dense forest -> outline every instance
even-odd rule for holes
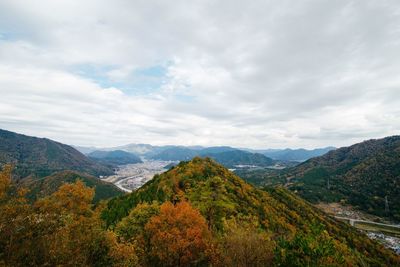
[[[53,193],[64,183],[72,183],[79,179],[87,186],[91,188],[95,188],[94,202],[114,197],[123,194],[115,185],[101,181],[96,176],[113,174],[113,165],[97,162],[87,157],[70,146],[53,141],[49,139],[32,137],[0,129],[0,168],[10,163],[13,167],[13,179],[19,187],[30,188],[26,196],[30,200],[34,200],[41,197],[47,196]]]
[[[113,170],[88,158],[84,155],[72,147],[64,144],[59,143],[49,139],[28,136],[0,129],[0,166],[6,164],[14,164],[14,178],[22,179],[28,176],[43,177],[50,175],[57,171],[72,170],[78,171],[96,176],[101,175],[111,175]]]
[[[74,183],[79,180],[86,186],[94,189],[93,203],[98,203],[99,201],[109,199],[124,194],[124,192],[115,185],[101,180],[96,177],[87,174],[83,174],[75,171],[69,171],[67,170],[54,173],[51,175],[38,179],[31,177],[26,178],[18,182],[18,188],[29,188],[29,192],[27,192],[26,196],[30,201],[40,198],[48,196],[57,191],[60,186],[67,183]]]
[[[289,188],[297,193],[304,198],[313,202],[341,202],[350,204],[366,212],[382,217],[387,217],[400,222],[400,136],[393,136],[385,138],[367,141],[347,147],[341,148],[330,152],[323,156],[311,159],[285,172],[284,176],[289,183]]]

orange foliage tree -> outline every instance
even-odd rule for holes
[[[216,266],[230,266],[253,267],[271,266],[273,262],[274,252],[276,247],[275,242],[271,239],[271,235],[261,230],[260,225],[257,225],[256,218],[242,218],[241,222],[239,223],[235,220],[228,221],[225,226],[226,232],[219,240],[218,245],[217,261],[212,264]]]
[[[66,184],[60,187],[58,191],[50,196],[40,200],[31,206],[24,196],[25,190],[18,190],[11,180],[11,168],[7,166],[0,173],[0,266],[137,266],[137,260],[134,245],[128,243],[118,242],[117,238],[113,232],[106,231],[100,218],[100,209],[93,210],[91,204],[94,192],[79,181],[74,184]]]
[[[195,266],[207,261],[206,253],[208,246],[208,241],[211,235],[207,227],[206,220],[201,216],[200,212],[192,207],[189,203],[184,201],[176,204],[175,206],[169,202],[165,202],[160,208],[160,214],[151,218],[145,227],[146,234],[149,238],[150,251],[148,256],[153,262],[149,264],[167,266]]]

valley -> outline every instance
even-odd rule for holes
[[[165,167],[171,163],[171,161],[151,160],[145,160],[141,163],[129,164],[119,166],[116,171],[115,174],[104,178],[101,180],[108,182],[113,183],[119,188],[124,191],[129,192],[136,189],[140,187],[150,180],[155,176],[153,175],[159,174],[167,170]]]

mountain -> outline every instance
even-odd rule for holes
[[[263,167],[270,166],[274,164],[273,160],[261,154],[257,153],[252,153],[244,151],[238,150],[233,150],[217,153],[210,153],[202,154],[202,156],[206,156],[211,158],[223,165],[227,167],[231,168],[235,167],[239,165],[262,166]]]
[[[328,147],[324,148],[320,148],[311,150],[303,149],[289,149],[289,148],[281,150],[274,150],[276,149],[264,151],[263,154],[275,160],[292,161],[297,161],[301,162],[309,159],[315,157],[323,155],[330,151],[335,149],[335,147]]]
[[[194,150],[184,147],[177,146],[173,146],[166,149],[156,154],[151,157],[152,159],[170,161],[176,161],[189,160],[197,155],[198,155],[198,151]]]
[[[126,144],[128,145],[119,146],[112,148],[106,149],[109,150],[121,150],[132,153],[136,155],[140,155],[141,156],[153,153],[155,151],[159,151],[160,147],[154,146],[147,144]]]
[[[348,203],[362,210],[375,215],[389,217],[400,222],[400,136],[393,136],[385,138],[365,141],[361,143],[331,151],[322,156],[311,159],[290,170],[285,174],[290,183],[290,188],[306,199],[313,202],[335,202],[340,201]]]
[[[272,253],[271,260],[268,265],[279,266],[399,266],[400,258],[351,226],[338,221],[319,210],[283,188],[272,188],[265,191],[251,186],[225,168],[208,158],[204,159],[195,157],[192,161],[181,163],[165,173],[156,176],[142,187],[130,194],[112,199],[103,213],[102,217],[110,228],[130,238],[141,229],[139,225],[145,225],[150,212],[157,215],[155,205],[169,201],[176,203],[188,201],[204,217],[213,237],[216,241],[213,250],[218,250],[221,246],[229,251],[227,257],[238,257],[249,248],[249,254],[242,257],[250,261],[255,257],[262,256],[266,253]],[[168,220],[172,222],[174,215],[164,207]],[[174,236],[182,235],[175,229]],[[147,224],[145,230],[150,229],[151,225]],[[160,222],[158,218],[149,222]],[[148,203],[153,206],[147,206],[142,203]],[[168,227],[168,223],[161,227]]]
[[[84,174],[74,171],[65,171],[57,172],[49,176],[40,179],[28,178],[24,179],[20,182],[19,186],[30,189],[27,195],[28,199],[35,200],[50,195],[56,191],[57,191],[60,186],[67,183],[73,183],[80,179],[87,187],[95,188],[94,203],[104,200],[119,196],[125,193],[113,184],[102,181],[99,179],[90,175]]]
[[[90,158],[98,161],[103,163],[110,164],[120,165],[138,163],[142,163],[142,160],[137,156],[131,153],[124,151],[120,150],[108,151],[99,151],[97,150],[92,152],[87,155]]]
[[[0,130],[0,166],[6,164],[10,163],[15,165],[14,172],[18,179],[31,175],[42,177],[46,176],[58,171],[69,170],[73,170],[82,172],[97,176],[98,175],[108,175],[114,173],[111,169],[88,158],[77,150],[70,146],[59,143],[46,138],[42,138],[32,137],[4,130]]]
[[[267,150],[240,148],[240,149],[227,146],[204,147],[200,146],[177,146],[171,145],[159,146],[155,146],[147,144],[135,144],[134,143],[126,145],[110,148],[78,147],[75,147],[84,154],[88,154],[97,150],[100,151],[106,151],[121,150],[150,159],[172,161],[188,160],[196,156],[212,156],[212,154],[234,151],[240,151],[262,154],[268,158],[275,160],[281,161],[285,166],[294,162],[302,162],[310,158],[322,155],[336,148],[332,147],[320,148],[311,150],[303,149],[265,149]],[[236,163],[234,165],[244,164],[245,165],[251,165],[251,162],[243,163]]]
[[[205,155],[213,153],[219,153],[233,151],[238,150],[238,149],[227,146],[214,146],[216,147],[211,147],[203,148],[198,152],[202,155]]]
[[[98,150],[98,148],[94,147],[77,146],[76,146],[71,146],[83,154],[87,155],[88,154],[94,151]]]
[[[253,153],[236,149],[229,147],[213,147],[205,148],[198,150],[190,149],[186,147],[171,147],[157,154],[152,157],[154,159],[172,161],[176,161],[189,160],[197,156],[214,158],[213,159],[227,167],[234,167],[237,165],[245,165],[268,166],[273,165],[273,160],[259,153]]]

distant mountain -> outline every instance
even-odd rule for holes
[[[198,151],[184,147],[174,146],[176,147],[171,147],[164,150],[156,154],[151,157],[153,159],[169,161],[178,161],[189,160],[198,155]]]
[[[153,159],[171,161],[182,161],[189,160],[197,156],[205,157],[209,157],[213,159],[227,167],[233,167],[237,165],[246,165],[265,166],[269,166],[274,164],[273,160],[261,154],[257,153],[253,153],[236,149],[229,147],[212,147],[206,148],[199,150],[190,149],[186,147],[171,147],[157,154],[152,157]]]
[[[77,150],[70,146],[59,143],[46,138],[40,138],[32,137],[4,130],[0,130],[0,166],[6,164],[10,163],[15,165],[14,172],[17,178],[23,178],[32,175],[42,177],[47,176],[58,171],[69,170],[73,170],[82,172],[97,176],[98,175],[108,175],[114,173],[111,169],[88,158]]]
[[[227,146],[216,146],[214,147],[210,147],[204,148],[199,151],[199,154],[203,156],[204,155],[215,153],[219,153],[231,151],[238,151],[238,149]]]
[[[230,168],[235,167],[239,165],[246,165],[259,166],[263,167],[270,166],[274,164],[273,160],[261,154],[257,153],[252,153],[240,150],[233,150],[217,153],[212,153],[202,154],[202,156],[206,156],[211,158],[223,165]]]
[[[244,260],[243,266],[399,266],[400,258],[348,224],[337,221],[283,188],[274,188],[264,191],[251,186],[225,168],[210,159],[195,158],[189,162],[183,162],[163,174],[157,175],[142,187],[130,194],[112,199],[101,216],[112,229],[119,229],[120,233],[130,232],[126,235],[132,238],[140,238],[138,229],[152,219],[145,203],[155,205],[169,201],[175,204],[186,201],[201,213],[213,237],[217,240],[222,240],[221,245],[230,251],[221,250],[221,254],[226,253],[228,260],[240,258]],[[167,236],[182,235],[176,227]],[[168,222],[173,220],[173,213],[168,213],[168,219],[164,224],[168,227]],[[220,266],[231,266],[236,264],[222,262]],[[269,259],[265,259],[266,253],[271,253]],[[268,238],[260,239],[265,234]],[[162,261],[154,266],[162,265]],[[232,243],[225,243],[230,239]],[[212,249],[217,250],[219,245]],[[202,264],[208,266],[213,264]]]
[[[27,197],[33,200],[47,196],[53,193],[62,185],[66,183],[75,183],[78,179],[84,182],[85,185],[92,188],[95,188],[95,195],[93,200],[95,204],[100,201],[123,195],[125,193],[114,185],[110,183],[105,182],[95,177],[85,174],[80,173],[75,171],[61,171],[40,179],[29,178],[25,179],[20,182],[19,186],[29,188],[29,191]]]
[[[335,149],[335,147],[327,147],[325,148],[320,148],[311,150],[303,149],[288,149],[278,150],[272,149],[274,150],[268,150],[263,153],[266,156],[276,160],[291,161],[299,161],[299,162],[307,160],[311,158],[323,155],[330,151]]]
[[[71,146],[80,152],[86,155],[94,151],[98,150],[99,149],[95,147],[91,147],[77,146]]]
[[[288,171],[286,175],[291,184],[290,188],[308,200],[315,202],[322,201],[327,202],[340,201],[344,201],[365,211],[380,216],[387,216],[400,221],[400,136],[394,136],[386,138],[366,141],[361,143],[331,151],[324,155],[319,157],[313,158]]]
[[[131,153],[124,151],[120,150],[108,151],[97,151],[99,150],[89,153],[88,156],[90,158],[96,160],[103,163],[110,164],[120,165],[138,163],[142,163],[142,160],[137,156]]]
[[[136,144],[132,143],[126,145],[109,148],[79,147],[80,146],[74,147],[84,154],[88,154],[97,150],[100,151],[108,151],[121,150],[150,159],[169,160],[175,161],[192,159],[195,156],[206,156],[210,154],[238,150],[254,153],[259,153],[264,155],[269,158],[283,162],[287,162],[291,161],[302,162],[316,156],[320,156],[336,148],[332,147],[320,148],[311,150],[303,149],[259,149],[237,148],[226,146],[205,147],[199,146],[177,146],[173,145],[157,146],[146,144]]]
[[[150,145],[148,144],[126,144],[128,145],[119,146],[111,148],[105,149],[108,150],[121,150],[132,153],[136,155],[141,155],[139,156],[150,154],[154,152],[158,152],[160,151],[159,147]]]

